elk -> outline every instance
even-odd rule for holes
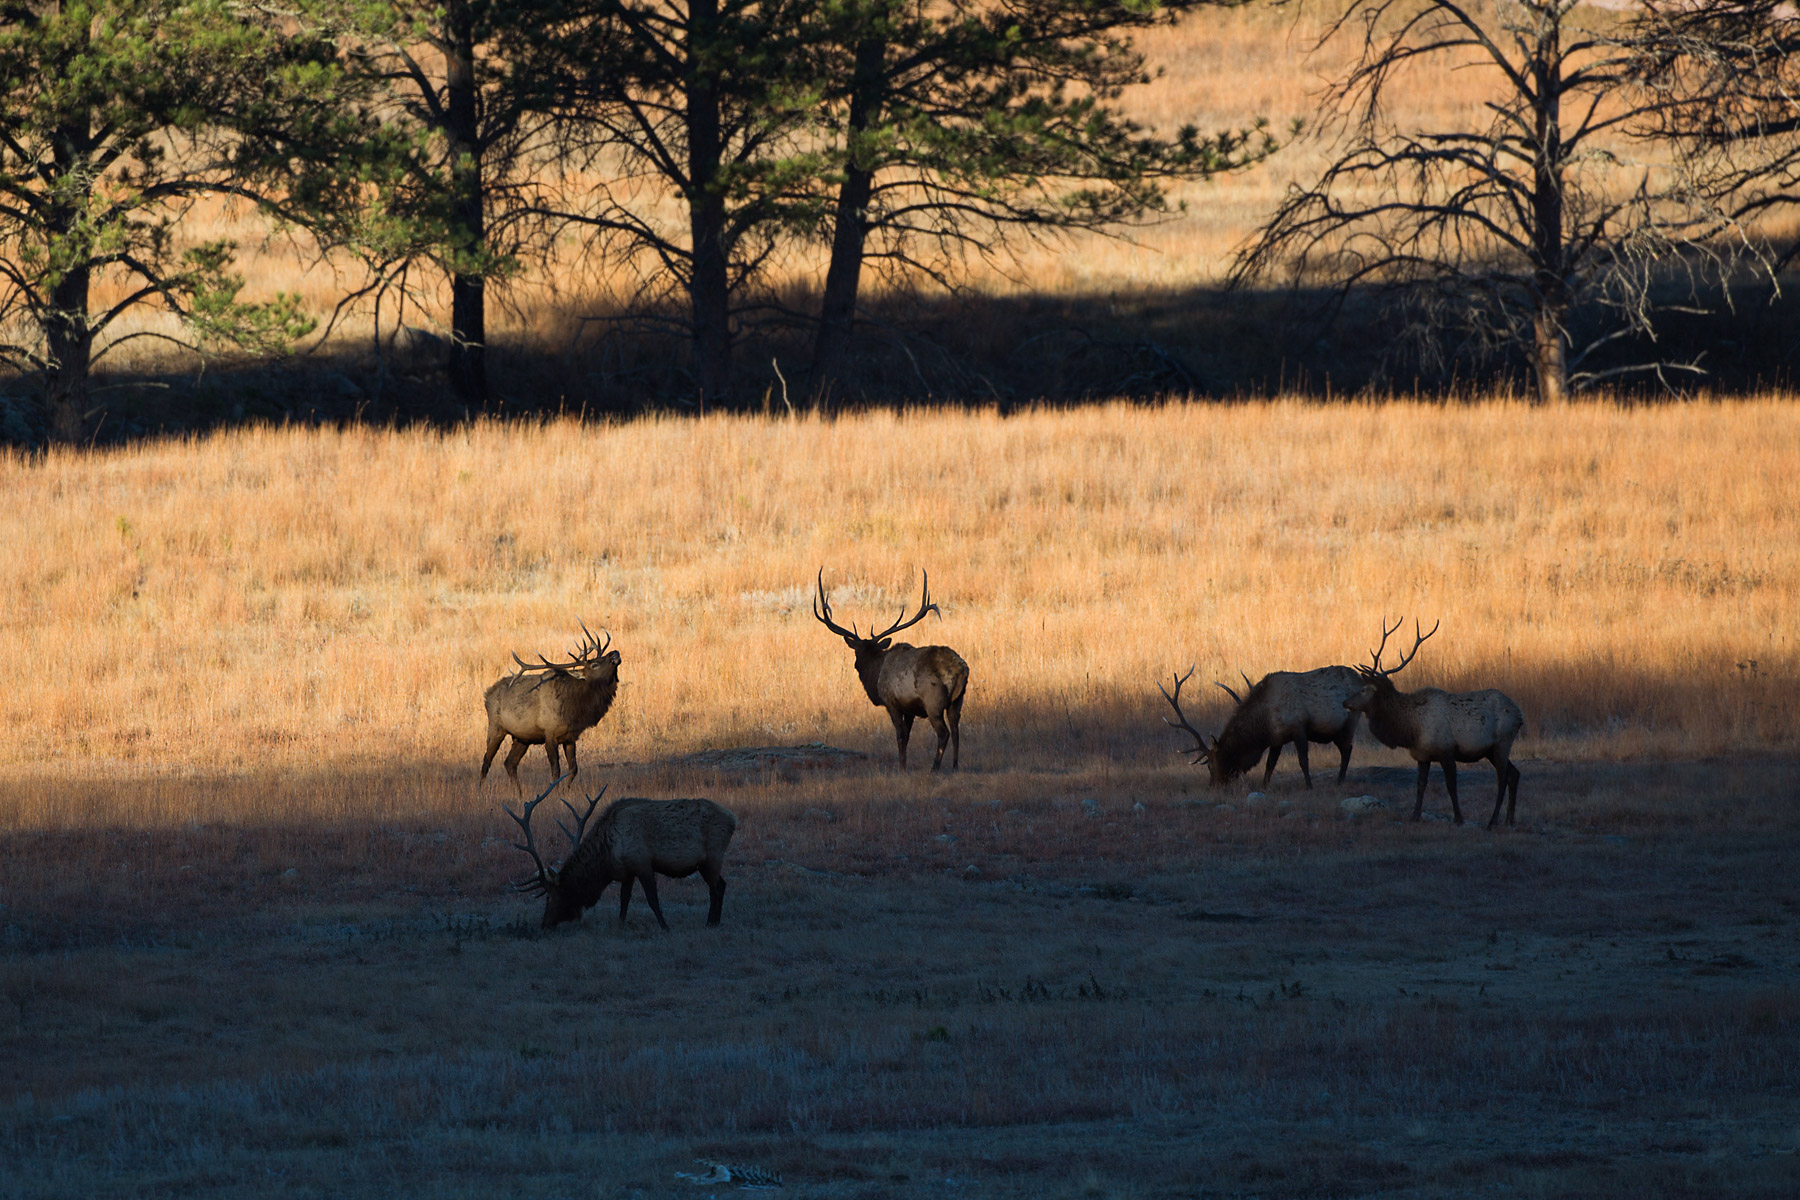
[[[1174,678],[1174,694],[1157,685],[1179,719],[1164,722],[1195,737],[1192,762],[1207,764],[1215,788],[1250,770],[1266,750],[1267,757],[1262,786],[1267,787],[1283,746],[1293,742],[1307,788],[1312,788],[1308,752],[1309,742],[1330,743],[1339,747],[1341,758],[1338,783],[1346,777],[1360,715],[1346,710],[1345,701],[1364,686],[1355,669],[1343,666],[1329,666],[1302,673],[1274,671],[1252,686],[1245,676],[1247,691],[1242,697],[1224,683],[1216,684],[1238,704],[1219,735],[1210,742],[1187,722],[1179,703],[1180,690],[1194,672]]]
[[[891,636],[919,622],[929,613],[942,613],[929,598],[928,574],[922,571],[924,583],[920,608],[910,619],[902,619],[882,631],[865,637],[834,623],[820,568],[814,617],[845,640],[854,653],[854,667],[872,704],[887,710],[895,730],[900,766],[905,767],[908,743],[915,718],[924,716],[937,734],[938,744],[932,770],[940,769],[947,743],[952,751],[952,771],[958,768],[960,752],[960,718],[967,687],[968,667],[961,655],[946,646],[916,647],[908,643],[892,643]]]
[[[514,742],[503,764],[522,799],[517,767],[531,745],[545,745],[553,778],[562,776],[559,749],[567,752],[570,778],[577,774],[576,743],[581,734],[599,722],[608,713],[617,691],[620,653],[607,651],[611,638],[602,646],[582,623],[584,642],[567,662],[552,662],[540,655],[538,664],[529,664],[513,654],[518,670],[487,688],[483,696],[488,720],[487,744],[479,776],[485,781],[494,756],[504,739],[510,735]]]
[[[1371,654],[1371,665],[1357,667],[1365,686],[1346,702],[1346,708],[1366,714],[1370,731],[1386,747],[1408,749],[1418,764],[1417,796],[1412,821],[1420,820],[1431,763],[1441,764],[1455,824],[1463,824],[1457,794],[1457,762],[1490,761],[1497,772],[1497,801],[1487,826],[1493,829],[1505,801],[1508,826],[1514,823],[1520,771],[1510,760],[1511,748],[1524,723],[1520,708],[1507,696],[1493,688],[1454,694],[1434,687],[1401,693],[1390,678],[1411,661],[1424,641],[1438,630],[1422,633],[1415,622],[1415,645],[1396,667],[1384,670],[1380,662],[1388,637],[1399,628],[1399,622],[1389,629],[1384,622],[1381,645]]]
[[[705,798],[657,799],[626,797],[610,803],[590,831],[586,826],[605,791],[589,799],[585,813],[577,814],[574,805],[562,800],[576,822],[575,828],[556,822],[571,841],[571,853],[559,868],[547,868],[535,844],[531,826],[533,812],[566,776],[515,813],[509,805],[501,805],[522,830],[525,841],[512,843],[533,858],[535,874],[513,885],[517,891],[546,897],[542,928],[582,919],[584,911],[597,903],[611,882],[621,883],[619,920],[625,922],[634,881],[639,884],[661,929],[669,930],[657,894],[656,875],[682,879],[698,872],[708,887],[710,899],[707,926],[719,926],[726,884],[721,866],[738,821],[731,811]]]

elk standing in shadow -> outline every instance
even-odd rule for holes
[[[830,630],[844,638],[855,654],[854,667],[872,704],[886,709],[895,728],[900,765],[904,769],[909,738],[915,718],[925,716],[939,738],[932,770],[939,770],[947,744],[952,749],[952,770],[958,769],[960,753],[960,718],[968,680],[968,665],[956,651],[944,646],[916,647],[907,643],[893,644],[890,636],[922,620],[926,614],[940,611],[929,599],[928,574],[922,572],[924,584],[919,612],[867,638],[834,623],[819,570],[814,616]]]
[[[519,813],[503,805],[508,815],[521,827],[526,841],[513,844],[533,857],[535,874],[514,886],[517,890],[546,896],[542,928],[579,920],[613,882],[621,883],[619,920],[625,922],[634,881],[639,884],[660,927],[668,930],[657,893],[656,875],[680,879],[698,872],[709,889],[708,927],[719,925],[726,885],[721,866],[738,821],[733,813],[706,798],[656,799],[626,797],[609,804],[591,831],[585,829],[604,791],[589,800],[585,814],[577,814],[572,803],[562,801],[576,821],[574,830],[557,822],[571,842],[571,853],[559,868],[548,868],[536,848],[530,822],[534,810],[563,779],[558,779]]]
[[[570,778],[577,774],[576,739],[607,715],[616,693],[621,655],[616,651],[608,652],[610,633],[604,646],[582,625],[585,641],[568,662],[551,662],[540,655],[538,664],[528,664],[513,654],[519,670],[489,686],[484,695],[488,724],[487,744],[481,767],[481,779],[485,780],[495,754],[506,737],[511,736],[514,744],[504,761],[505,769],[522,797],[517,767],[531,745],[545,745],[553,779],[563,775],[558,749],[567,751]]]
[[[1302,673],[1274,671],[1252,686],[1248,684],[1243,698],[1223,683],[1218,684],[1238,705],[1219,735],[1210,742],[1188,723],[1179,704],[1180,689],[1194,672],[1175,678],[1174,694],[1157,684],[1178,718],[1164,723],[1186,731],[1195,738],[1194,762],[1208,765],[1213,786],[1221,786],[1250,769],[1266,750],[1267,758],[1262,786],[1267,788],[1283,745],[1293,742],[1306,787],[1311,788],[1308,742],[1336,744],[1341,756],[1338,783],[1345,779],[1360,715],[1346,709],[1345,702],[1365,685],[1354,668],[1329,666]]]
[[[1486,827],[1493,829],[1505,801],[1509,826],[1514,822],[1520,772],[1510,759],[1511,748],[1524,723],[1521,710],[1509,697],[1493,688],[1454,694],[1434,687],[1401,693],[1390,678],[1410,662],[1424,641],[1439,629],[1421,634],[1415,623],[1415,645],[1396,667],[1384,671],[1379,662],[1388,637],[1400,627],[1398,621],[1392,629],[1384,625],[1381,645],[1372,654],[1372,665],[1357,668],[1365,686],[1346,703],[1350,709],[1367,714],[1370,732],[1387,747],[1408,749],[1418,764],[1417,796],[1412,821],[1421,820],[1424,795],[1432,762],[1441,764],[1455,824],[1463,823],[1457,796],[1457,762],[1490,761],[1496,770],[1498,787],[1495,808]]]

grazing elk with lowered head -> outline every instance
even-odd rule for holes
[[[1520,708],[1507,696],[1493,688],[1455,694],[1434,687],[1401,693],[1390,678],[1411,661],[1424,641],[1439,629],[1421,634],[1416,622],[1414,647],[1394,668],[1383,670],[1380,660],[1388,637],[1399,628],[1399,621],[1390,629],[1384,624],[1381,644],[1372,654],[1372,665],[1357,668],[1365,684],[1345,705],[1367,716],[1370,731],[1384,746],[1408,749],[1418,764],[1417,798],[1412,820],[1419,821],[1431,764],[1437,761],[1442,767],[1456,825],[1463,823],[1457,796],[1457,762],[1490,761],[1497,772],[1497,803],[1486,827],[1493,828],[1505,801],[1508,825],[1513,825],[1520,773],[1510,758],[1511,748],[1524,723]]]
[[[530,822],[534,810],[561,781],[560,777],[541,795],[524,805],[522,815],[503,805],[506,812],[521,827],[526,841],[513,844],[533,857],[535,874],[514,886],[517,890],[546,896],[542,926],[549,929],[563,922],[580,920],[585,910],[595,905],[611,882],[621,883],[619,914],[621,923],[626,918],[633,882],[639,883],[660,927],[668,929],[658,898],[656,875],[680,879],[698,872],[708,887],[710,899],[707,926],[719,925],[726,882],[722,874],[723,860],[737,824],[734,813],[703,797],[661,800],[633,797],[616,800],[605,809],[591,831],[585,828],[604,792],[590,799],[585,813],[577,814],[573,805],[562,801],[576,821],[575,829],[557,822],[572,844],[571,853],[559,868],[548,868],[536,848]]]
[[[517,769],[529,746],[545,745],[553,778],[563,775],[558,749],[567,751],[570,778],[577,774],[576,743],[581,734],[599,722],[608,713],[616,694],[621,656],[617,651],[608,652],[610,633],[604,646],[582,624],[585,640],[569,661],[553,663],[540,655],[538,664],[528,664],[513,654],[519,670],[486,688],[484,699],[488,722],[487,744],[479,776],[485,780],[495,754],[505,738],[511,736],[514,743],[503,763],[522,798]]]
[[[872,704],[886,709],[895,728],[901,768],[905,766],[907,748],[914,719],[923,715],[939,737],[932,770],[939,770],[947,743],[952,749],[952,770],[958,767],[960,751],[960,717],[967,688],[968,666],[961,656],[946,646],[916,646],[906,643],[893,644],[890,636],[911,626],[932,612],[942,613],[929,599],[928,575],[923,572],[924,586],[918,613],[866,638],[833,622],[820,568],[813,615],[831,631],[843,637],[855,654],[854,667]]]
[[[1363,688],[1362,680],[1351,667],[1321,667],[1315,671],[1271,671],[1254,685],[1245,676],[1246,691],[1241,697],[1222,683],[1217,686],[1238,705],[1211,745],[1181,712],[1181,686],[1195,674],[1191,667],[1175,680],[1174,696],[1159,683],[1156,688],[1175,710],[1175,721],[1164,717],[1163,723],[1194,735],[1193,762],[1204,763],[1212,774],[1213,787],[1220,787],[1248,771],[1267,750],[1270,758],[1263,770],[1263,787],[1268,787],[1283,746],[1292,741],[1307,788],[1312,786],[1312,769],[1307,760],[1307,742],[1328,742],[1338,747],[1338,783],[1350,771],[1350,752],[1356,741],[1357,714],[1346,710],[1344,702]]]

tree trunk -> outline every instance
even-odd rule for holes
[[[45,224],[50,258],[70,262],[66,271],[49,289],[49,307],[37,315],[45,339],[48,362],[45,385],[47,433],[54,442],[78,443],[85,435],[94,331],[90,324],[91,253],[82,229],[92,190],[92,177],[86,168],[92,148],[92,124],[86,111],[66,117],[52,138],[54,186]]]
[[[1566,400],[1568,374],[1565,333],[1562,329],[1562,313],[1541,308],[1534,316],[1532,357],[1537,399],[1540,404],[1556,404]]]
[[[1566,322],[1572,306],[1568,259],[1569,249],[1565,244],[1564,152],[1560,129],[1560,96],[1564,85],[1558,25],[1551,23],[1540,35],[1533,63],[1535,88],[1534,137],[1536,144],[1532,198],[1533,318],[1532,360],[1538,402],[1547,404],[1561,402],[1567,396],[1568,378]]]
[[[718,45],[718,0],[689,0],[688,60],[693,66],[687,87],[688,181],[692,257],[690,293],[699,405],[729,403],[731,388],[730,296],[725,199],[718,187],[722,145],[717,56],[724,48]]]
[[[446,141],[451,160],[451,209],[453,245],[450,377],[457,395],[468,409],[484,409],[487,398],[485,351],[485,233],[484,186],[478,120],[473,11],[467,0],[453,0],[446,10]]]
[[[52,440],[65,443],[79,442],[84,436],[89,397],[89,376],[92,353],[92,334],[88,318],[90,271],[85,265],[70,270],[51,291],[51,309],[42,318],[49,364],[46,374],[46,399],[48,435]]]
[[[869,199],[875,184],[875,170],[862,145],[863,137],[881,116],[883,69],[887,61],[887,42],[879,37],[858,41],[850,88],[850,110],[844,133],[844,182],[838,189],[836,218],[831,230],[831,262],[825,272],[825,293],[819,305],[819,332],[813,343],[812,390],[814,404],[824,405],[849,371],[855,334],[857,292],[862,286],[863,249],[869,235]]]

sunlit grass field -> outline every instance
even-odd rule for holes
[[[1800,411],[1776,400],[1658,407],[1382,404],[1113,405],[1003,417],[982,410],[876,413],[833,420],[729,418],[473,425],[453,430],[255,428],[108,450],[1,458],[0,651],[16,684],[1,696],[6,829],[185,822],[210,803],[187,784],[204,778],[466,766],[471,790],[484,730],[480,692],[521,656],[574,646],[580,621],[612,633],[624,683],[615,711],[583,741],[584,762],[651,762],[707,747],[828,742],[891,756],[891,731],[854,682],[848,650],[810,616],[813,581],[821,566],[839,622],[889,622],[918,603],[921,569],[943,611],[904,636],[955,646],[972,665],[962,755],[974,770],[1057,769],[1082,756],[1165,767],[1175,746],[1155,684],[1197,663],[1189,708],[1217,725],[1225,698],[1209,681],[1367,659],[1385,617],[1443,623],[1402,682],[1509,691],[1525,710],[1525,758],[1673,758],[1796,748],[1800,715],[1789,694],[1796,672]],[[147,786],[73,808],[55,782],[145,780]],[[209,816],[262,820],[253,786]],[[325,816],[341,803],[328,788],[297,802]]]
[[[1476,1191],[1563,1196],[1795,1195],[1800,971],[1794,955],[1796,480],[1800,411],[1787,401],[1539,408],[1499,398],[1479,403],[1113,404],[1010,415],[963,408],[820,417],[479,423],[442,431],[255,427],[113,448],[0,456],[0,661],[7,665],[0,796],[0,1194],[390,1196],[689,1196],[697,1158],[752,1164],[811,1200],[980,1196],[1185,1200],[1207,1194],[1457,1197]],[[738,814],[722,927],[707,930],[697,881],[665,880],[666,934],[638,904],[621,927],[609,893],[583,923],[540,934],[499,773],[478,784],[483,688],[521,655],[571,649],[582,622],[611,631],[625,682],[612,713],[583,738],[574,795],[708,795]],[[1518,826],[1484,833],[1492,775],[1465,769],[1461,828],[1435,781],[1416,825],[1408,760],[1363,738],[1344,785],[1322,751],[1306,791],[1289,753],[1264,797],[1257,778],[1215,791],[1183,760],[1155,684],[1196,664],[1188,715],[1216,730],[1225,700],[1209,681],[1364,658],[1386,617],[1443,621],[1402,682],[1506,689],[1526,712]],[[956,646],[972,667],[960,773],[932,776],[922,727],[905,773],[843,647],[808,612],[821,566],[839,622],[887,622],[916,605],[922,568],[943,610],[907,635]],[[817,743],[842,748],[732,767],[694,752]],[[521,772],[532,793],[548,781],[536,750]]]

